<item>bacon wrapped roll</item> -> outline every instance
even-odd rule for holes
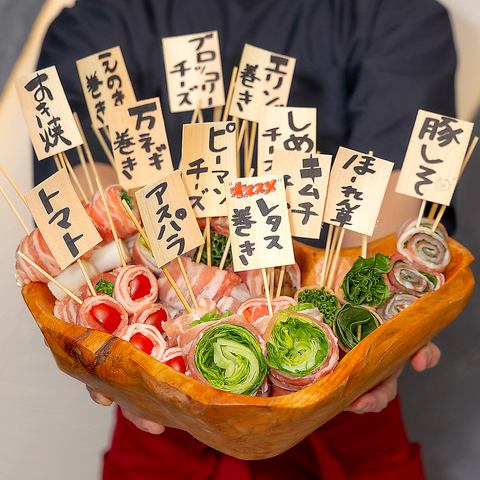
[[[151,251],[147,246],[144,240],[139,234],[135,239],[133,246],[132,253],[133,262],[138,265],[142,265],[146,267],[154,273],[158,277],[161,273],[161,268],[157,267],[155,260]]]
[[[119,238],[126,238],[136,233],[137,229],[126,212],[121,202],[123,199],[128,203],[137,219],[140,221],[139,213],[134,199],[119,185],[114,184],[107,187],[104,191],[104,195],[109,208],[113,223]],[[113,235],[103,201],[99,192],[97,191],[89,205],[85,209],[105,242],[113,241]]]
[[[186,373],[186,367],[181,348],[177,347],[168,348],[161,357],[156,359],[164,363],[180,373]]]
[[[423,271],[399,254],[396,254],[391,257],[390,263],[392,268],[388,274],[388,278],[391,285],[396,292],[404,292],[419,297],[436,290],[442,286],[444,282],[444,278],[443,274],[436,272]]]
[[[209,267],[201,263],[197,263],[193,261],[188,257],[182,257],[182,259],[186,272],[192,286],[194,294],[197,298],[202,297],[208,298],[212,300],[216,303],[223,297],[232,297],[242,302],[250,297],[249,292],[239,276],[232,272],[227,270],[221,270],[216,267]],[[180,311],[184,310],[182,305],[174,291],[164,275],[161,275],[158,281],[159,289],[159,295],[161,302],[169,308],[173,308]],[[187,299],[189,298],[188,290],[177,261],[173,261],[167,265],[167,269],[176,282],[178,287]]]
[[[387,274],[392,269],[389,263],[390,258],[382,254],[378,253],[373,257],[367,258],[359,257],[345,276],[341,285],[341,289],[345,301],[355,305],[367,305],[372,307],[376,307],[380,305],[391,295]]]
[[[296,292],[295,299],[301,304],[311,304],[322,313],[324,322],[331,326],[337,313],[340,308],[340,303],[333,291],[325,287],[308,286],[302,288]]]
[[[127,341],[148,355],[158,359],[163,357],[167,349],[167,344],[161,333],[155,326],[148,324],[133,323],[126,327],[119,333],[119,337]]]
[[[237,394],[256,395],[258,391],[262,391],[267,374],[267,364],[264,356],[265,350],[264,342],[256,330],[239,315],[234,315],[224,319],[200,324],[188,330],[182,337],[181,342],[187,369],[193,378],[221,390]]]
[[[61,269],[52,254],[38,228],[36,228],[29,234],[25,236],[18,247],[17,251],[20,251],[43,269],[52,276],[55,277],[61,273]],[[33,282],[37,282],[48,283],[48,279],[40,273],[20,256],[16,255],[16,273],[17,281],[20,286]]]
[[[416,227],[416,221],[411,221],[400,230],[397,241],[397,250],[400,254],[420,268],[435,272],[443,272],[450,262],[451,256],[447,241],[448,237],[447,233],[443,226],[439,225],[435,233],[431,229],[431,223],[428,219],[424,219],[419,227]]]
[[[260,269],[238,272],[238,274],[249,290],[251,297],[260,297],[265,295],[262,272],[261,268]],[[300,287],[301,285],[301,272],[297,263],[286,267],[282,286],[281,295],[286,296],[293,296]],[[280,269],[278,267],[275,271],[275,284],[278,283],[280,273]]]
[[[90,296],[84,299],[78,311],[77,320],[77,324],[85,327],[90,328],[118,336],[125,328],[128,324],[128,314],[120,303],[110,296],[106,294],[100,294],[95,296]]]
[[[146,304],[140,307],[135,311],[131,320],[132,324],[136,323],[141,324],[152,325],[163,335],[165,334],[163,326],[165,322],[169,321],[169,314],[166,308],[162,304],[158,303],[153,303],[149,304]]]
[[[385,321],[389,320],[395,316],[403,310],[418,300],[418,297],[407,293],[395,293],[392,297],[385,302],[378,310],[378,313],[382,318]]]
[[[367,307],[345,304],[339,311],[336,316],[334,323],[334,332],[339,342],[340,347],[347,352],[356,346],[361,340],[365,338],[383,323],[381,317],[372,309]]]
[[[330,327],[320,320],[308,315],[290,310],[284,310],[274,313],[264,338],[266,342],[267,354],[267,363],[270,369],[269,379],[277,389],[276,393],[297,391],[313,383],[333,370],[338,363],[339,353],[337,341]]]
[[[153,273],[145,267],[136,265],[133,265],[120,269],[116,279],[114,289],[114,297],[125,309],[129,315],[133,315],[137,309],[144,306],[155,302],[158,297],[158,286],[157,279]]]

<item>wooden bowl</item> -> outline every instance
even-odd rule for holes
[[[120,405],[154,421],[185,430],[202,442],[229,455],[242,459],[262,459],[275,456],[290,448],[341,411],[359,396],[389,376],[419,348],[456,318],[464,308],[473,290],[474,278],[469,266],[473,258],[469,251],[454,240],[450,240],[452,260],[446,273],[447,282],[438,290],[427,295],[375,331],[344,357],[332,373],[304,390],[281,397],[257,398],[226,393],[197,382],[154,360],[127,342],[107,334],[66,323],[53,316],[54,299],[45,284],[33,283],[23,287],[23,296],[46,340],[60,369],[69,375],[99,390]],[[302,270],[304,285],[315,283],[316,267],[323,256],[323,251],[296,243],[296,256]],[[372,243],[369,248],[371,255],[380,252],[391,255],[395,249],[395,237],[391,236]],[[359,255],[358,249],[343,250],[343,256],[353,260]]]

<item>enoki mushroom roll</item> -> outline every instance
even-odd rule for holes
[[[367,305],[373,307],[379,307],[391,294],[387,274],[392,269],[389,263],[390,258],[382,254],[378,253],[373,257],[367,258],[359,257],[344,277],[341,287],[343,294],[344,300],[354,305]]]
[[[347,352],[356,346],[359,342],[365,338],[383,323],[382,318],[372,309],[367,307],[357,306],[349,304],[345,304],[339,311],[336,316],[334,324],[334,331],[339,343],[341,349]]]
[[[399,254],[395,254],[390,261],[392,268],[388,275],[389,281],[393,289],[397,292],[404,292],[419,297],[436,290],[444,284],[444,278],[443,274],[436,272],[431,272],[422,270],[407,260]]]
[[[391,298],[387,300],[385,304],[381,306],[378,310],[379,315],[381,316],[384,321],[389,320],[408,307],[418,300],[418,297],[407,293],[395,293]]]
[[[153,303],[158,299],[158,286],[157,279],[153,273],[146,267],[136,265],[132,265],[121,269],[116,279],[114,289],[114,297],[125,309],[129,315],[133,315],[139,308],[145,305]]]
[[[119,335],[119,337],[127,341],[145,353],[157,359],[161,359],[167,350],[167,344],[161,333],[155,326],[147,324],[133,323],[125,328]]]
[[[443,272],[449,263],[451,258],[450,252],[447,241],[448,236],[443,226],[439,225],[434,233],[431,229],[431,221],[424,219],[419,227],[416,227],[416,222],[412,221],[402,228],[398,235],[397,246],[397,251],[411,262],[421,268],[436,272]]]
[[[321,288],[316,286],[306,286],[297,291],[295,298],[299,304],[310,304],[316,308],[322,313],[324,322],[331,326],[335,318],[336,314],[340,308],[340,304],[333,291],[324,287]]]
[[[124,330],[128,323],[128,314],[120,303],[110,296],[105,293],[85,298],[78,311],[77,320],[77,324],[85,327],[94,329],[114,335],[117,335]]]
[[[181,339],[182,349],[188,370],[193,378],[216,388],[227,392],[254,396],[258,393],[262,394],[265,380],[267,376],[267,365],[264,354],[265,348],[263,341],[254,328],[240,315],[235,315],[216,321],[198,324],[183,335],[185,338]]]
[[[267,363],[270,369],[269,379],[277,389],[276,394],[292,391],[297,391],[313,383],[333,370],[338,363],[339,353],[336,339],[330,327],[312,316],[290,310],[282,310],[274,314],[264,337],[267,350]]]

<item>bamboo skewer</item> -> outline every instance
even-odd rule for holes
[[[103,134],[103,130],[95,128],[93,125],[91,127],[95,134],[97,139],[101,146],[107,158],[111,165],[115,168],[114,158],[113,157],[112,153],[105,140]]]
[[[340,232],[338,237],[338,241],[336,246],[332,264],[330,270],[328,277],[327,283],[327,287],[329,288],[333,288],[333,284],[335,277],[336,266],[337,266],[339,256],[342,245],[345,232],[345,229],[341,228],[340,227]]]
[[[199,101],[196,106],[193,112],[191,120],[191,123],[197,123],[201,114],[201,102]],[[202,120],[203,122],[203,117]]]
[[[368,239],[367,235],[362,235],[361,256],[366,259],[368,255]]]
[[[241,148],[243,141],[243,139],[245,135],[245,131],[247,127],[248,122],[247,120],[243,120],[239,130],[238,132],[237,143],[237,152],[239,152]]]
[[[0,192],[6,201],[11,210],[12,211],[27,235],[31,233],[31,231],[28,227],[18,211],[6,192],[2,186],[1,184],[0,187]],[[21,197],[24,198],[22,193]]]
[[[252,127],[250,133],[250,135],[248,147],[248,153],[247,162],[245,167],[245,171],[250,171],[252,167],[252,163],[255,144],[256,135],[258,123],[257,122],[253,122]]]
[[[220,270],[223,270],[225,267],[226,262],[231,246],[231,240],[230,236],[229,236],[223,253],[219,267]]]
[[[80,162],[80,164],[85,176],[90,196],[93,196],[94,192],[94,189],[90,173],[88,169],[82,145],[76,147],[76,149]]]
[[[126,212],[138,231],[148,249],[152,250],[150,241],[145,231],[136,218],[126,201],[122,200],[121,202]],[[167,280],[177,295],[184,307],[188,314],[191,310],[190,304],[189,305],[172,276],[167,270],[166,266],[162,266],[161,269]],[[191,288],[190,282],[189,282],[185,272],[185,276],[184,278],[187,285],[187,288]],[[197,305],[196,300],[193,294],[193,289],[191,294],[194,305]],[[183,274],[184,267],[182,270],[183,264],[180,260],[181,270]]]
[[[86,270],[82,260],[78,258],[77,263],[79,266],[86,281],[88,287],[93,297],[97,295],[97,293]]]
[[[206,234],[206,238],[207,258],[207,266],[211,266],[212,265],[211,258],[211,226],[210,217],[206,217],[206,224],[205,228]]]
[[[267,277],[266,269],[262,267],[262,273],[264,285],[265,295],[266,296],[269,315],[273,316],[273,311],[271,301],[270,290]]]
[[[199,307],[194,293],[193,288],[190,282],[181,257],[177,257],[178,264],[180,268],[181,273],[186,285],[193,304],[194,308],[198,309]]]
[[[64,152],[63,151],[61,155],[60,153],[60,158],[62,159],[63,163],[66,167],[66,169],[69,174],[72,178],[77,188],[84,203],[88,203],[88,198],[83,188],[80,183],[76,174],[68,158]]]
[[[237,77],[238,72],[238,68],[239,67],[235,66],[232,71],[229,88],[228,90],[227,97],[222,117],[222,121],[226,121],[228,120],[229,112],[233,96],[235,84]]]
[[[270,298],[273,298],[274,287],[274,283],[275,277],[274,278],[275,272],[275,267],[271,267],[269,271],[269,284],[270,292],[269,290],[270,296]]]
[[[0,170],[9,183],[23,202],[26,207],[27,205],[24,195],[17,184],[6,169],[0,164]]]
[[[275,297],[276,298],[280,297],[283,284],[283,282],[286,270],[286,266],[285,265],[281,266],[277,287]]]
[[[447,206],[445,205],[433,204],[430,211],[428,218],[433,221],[436,211],[440,205],[440,209],[436,219],[432,227],[432,231],[435,232],[446,210]],[[469,146],[460,170],[459,174],[458,179],[460,179],[464,172],[464,171],[468,164],[479,141],[479,137],[475,136]]]
[[[437,211],[439,205],[437,203],[433,203],[431,206],[428,216],[429,221],[430,220],[433,220]]]
[[[220,106],[216,106],[218,107],[214,107],[213,116],[213,120],[214,122],[218,122],[221,120],[222,112],[222,107]]]
[[[329,260],[331,245],[333,232],[334,230],[334,226],[330,224],[328,230],[324,258],[320,280],[320,287],[323,287],[325,283],[326,278],[327,268]]]
[[[17,251],[17,255],[18,255],[22,258],[34,268],[43,275],[50,281],[56,285],[59,288],[66,294],[79,304],[83,304],[82,300],[67,288],[65,287],[52,276],[38,265],[32,260],[21,252],[22,251]]]
[[[203,232],[203,235],[204,243],[201,244],[198,249],[197,254],[195,261],[196,263],[200,263],[206,243],[207,233],[206,227]]]
[[[59,155],[54,155],[54,161],[58,172],[62,167],[61,163],[58,156]]]
[[[416,224],[416,228],[418,228],[421,224],[422,219],[424,214],[427,202],[426,200],[423,200],[419,211]]]

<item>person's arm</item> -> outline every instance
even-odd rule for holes
[[[420,202],[416,199],[394,193],[395,187],[418,109],[422,109],[455,117],[455,99],[454,84],[456,64],[456,56],[449,17],[444,7],[434,0],[364,0],[360,2],[348,2],[354,10],[349,16],[352,20],[345,24],[348,40],[343,41],[345,69],[349,91],[347,116],[350,127],[348,145],[352,149],[367,152],[372,150],[376,156],[395,162],[395,169],[383,203],[374,237],[377,238],[396,231],[403,221],[418,214]],[[359,235],[348,234],[345,238],[345,246],[359,244]]]

